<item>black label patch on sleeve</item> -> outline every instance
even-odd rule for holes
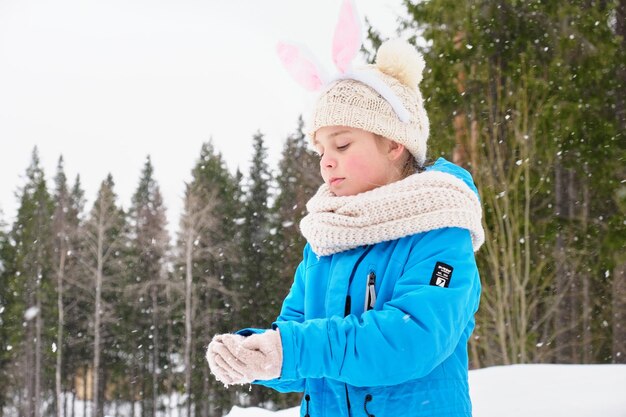
[[[437,286],[444,288],[450,287],[449,286],[452,275],[453,267],[441,262],[437,262],[433,271],[430,282],[430,285]]]

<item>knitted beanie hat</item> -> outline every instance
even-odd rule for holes
[[[362,129],[382,136],[404,145],[422,166],[426,158],[427,141],[429,134],[429,122],[418,86],[421,80],[424,67],[424,60],[411,44],[399,39],[384,42],[378,50],[375,64],[354,69],[329,85],[321,94],[317,100],[310,123],[309,135],[312,139],[319,128],[327,126],[345,126]]]
[[[326,126],[345,126],[358,128],[380,135],[404,145],[421,165],[425,162],[426,146],[429,133],[429,122],[418,86],[422,78],[424,60],[413,46],[400,39],[391,40],[382,44],[378,51],[375,64],[354,68],[351,64],[361,47],[362,41],[360,23],[353,0],[343,0],[333,39],[332,55],[338,74],[329,78],[302,45],[279,43],[277,51],[282,63],[296,81],[304,87],[313,91],[322,91],[309,122],[308,134],[313,140],[317,129]]]

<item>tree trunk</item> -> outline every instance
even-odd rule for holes
[[[193,243],[195,233],[193,229],[187,230],[187,237],[185,251],[186,274],[185,285],[185,346],[184,351],[185,381],[186,407],[187,412],[186,417],[191,417],[191,353],[192,337],[191,318],[192,309],[193,261]]]
[[[64,290],[63,286],[65,265],[66,251],[62,242],[60,249],[60,254],[57,277],[57,304],[58,312],[57,335],[56,365],[55,376],[55,384],[57,403],[57,417],[63,417],[62,402],[62,377],[61,373],[62,369],[63,341],[64,317],[63,294]]]
[[[166,316],[167,321],[166,348],[168,360],[172,357],[172,343],[173,339],[172,320],[172,301],[170,284],[168,281],[166,288],[167,318]],[[168,409],[166,415],[168,417],[172,417],[173,409],[172,399],[173,385],[173,371],[170,366],[168,369],[168,373],[166,385],[166,391],[169,399],[168,404]],[[177,408],[177,415],[178,413],[178,406]]]
[[[568,355],[569,359],[567,363],[580,363],[579,349],[580,345],[579,337],[580,321],[580,299],[579,294],[580,290],[579,277],[579,269],[576,264],[574,257],[573,242],[572,238],[575,232],[567,236],[566,249],[566,258],[568,274],[569,288],[565,295],[568,299],[564,307],[569,308],[569,332],[567,332],[568,342],[570,347]],[[575,211],[575,204],[577,200],[575,189],[575,171],[571,168],[567,168],[567,195],[566,202],[568,210],[567,220],[569,224],[576,218]],[[567,226],[570,231],[572,226]]]
[[[25,387],[21,385],[20,385],[17,390],[18,400],[17,409],[18,417],[26,417],[26,409],[24,403],[24,398],[25,394],[24,391]]]
[[[583,337],[582,343],[583,347],[582,354],[582,363],[587,364],[592,363],[593,355],[593,347],[591,327],[591,317],[593,308],[590,291],[591,285],[591,278],[590,274],[586,268],[580,268],[580,272],[582,307],[582,327]],[[581,214],[581,234],[586,237],[588,233],[587,227],[589,216],[589,206],[590,202],[588,177],[589,175],[588,163],[584,163],[584,175],[581,180],[582,184],[582,196],[583,202]],[[587,249],[585,244],[585,252],[589,253]]]
[[[74,379],[74,383],[71,385],[73,385],[71,407],[71,417],[75,417],[75,410],[76,410],[75,406],[75,402],[77,394],[76,384],[75,381],[75,377]],[[86,415],[83,416],[86,417]]]
[[[92,385],[93,398],[92,399],[92,417],[98,417],[99,403],[100,355],[101,336],[100,332],[101,318],[101,304],[103,275],[104,251],[103,247],[104,243],[104,216],[105,210],[101,207],[99,218],[97,241],[97,262],[95,290],[94,332],[94,357],[93,362]]]
[[[621,92],[616,93],[616,117],[621,133],[626,132],[626,94],[623,93],[626,85],[626,66],[622,64],[622,65],[618,67],[617,76],[620,81],[621,87]],[[616,9],[616,34],[621,37],[621,50],[623,54],[626,49],[626,0],[619,0]]]
[[[25,350],[24,361],[22,368],[24,379],[24,395],[21,399],[22,404],[22,408],[25,412],[25,417],[34,417],[34,403],[36,400],[34,392],[34,358],[35,354],[33,344],[36,336],[32,320],[27,321]],[[32,282],[28,284],[29,288],[29,292],[27,304],[28,308],[32,307],[35,302],[35,296],[34,296],[36,289]]]
[[[136,388],[136,360],[133,360],[133,364],[131,368],[130,394],[130,398],[129,400],[131,407],[131,417],[136,417],[135,410]]]
[[[24,393],[22,392],[24,387],[20,385],[17,390],[18,400],[18,408],[17,406],[18,417],[25,417],[24,407],[23,402],[24,404],[24,396],[23,398]]]
[[[620,364],[626,364],[626,274],[626,261],[623,257],[617,260],[617,264],[613,270],[612,291],[613,295],[612,302],[612,330],[613,336],[612,351],[613,363]]]
[[[100,402],[99,400],[98,417],[105,416],[104,408],[106,404],[106,400],[105,393],[106,388],[108,379],[108,373],[106,367],[102,367],[101,373],[100,371],[99,394],[98,398],[102,400]]]
[[[557,233],[555,253],[556,271],[556,286],[555,291],[559,305],[556,313],[555,330],[556,349],[555,358],[556,363],[572,363],[573,350],[572,345],[572,326],[573,318],[572,313],[575,306],[572,302],[573,277],[570,268],[568,257],[566,228],[565,224],[568,218],[570,205],[568,188],[569,177],[567,169],[563,168],[561,161],[557,160],[555,167],[555,200],[556,214],[560,221],[559,229]]]
[[[563,233],[563,227],[559,225],[556,238],[555,253],[554,255],[556,267],[556,286],[555,293],[562,295],[567,287],[566,271],[565,267],[566,263]],[[563,169],[559,160],[555,165],[555,205],[557,218],[562,219],[564,207],[564,202],[562,183],[562,173]],[[555,330],[564,328],[568,320],[565,314],[568,310],[561,305],[556,314],[555,326]],[[558,351],[554,354],[556,363],[560,363],[564,362],[563,355],[558,352],[563,352],[563,346],[566,342],[561,334],[555,337]]]
[[[209,381],[209,369],[206,365],[202,368],[203,384],[203,394],[201,399],[202,403],[202,412],[201,417],[209,417],[209,400],[210,396]]]
[[[158,401],[158,396],[159,392],[158,387],[158,378],[159,356],[159,336],[158,325],[159,327],[158,318],[158,299],[157,294],[158,288],[155,282],[151,288],[153,327],[153,338],[152,361],[152,417],[156,417]]]
[[[150,369],[150,352],[148,351],[148,347],[144,345],[142,349],[143,349],[142,360],[143,358],[142,370],[140,371],[141,377],[141,397],[140,401],[141,409],[141,417],[148,417],[148,405],[151,404],[151,400],[147,396],[147,390],[149,386],[147,374],[147,370]]]
[[[88,366],[84,366],[83,369],[83,417],[87,417],[87,408],[88,394],[87,383],[89,375],[88,374]]]
[[[34,413],[35,417],[41,417],[41,410],[42,396],[41,392],[42,356],[42,343],[41,339],[43,334],[42,328],[43,328],[42,318],[41,287],[42,272],[39,265],[38,269],[36,301],[37,313],[35,320],[36,320],[36,335],[35,358],[35,386],[34,409]]]

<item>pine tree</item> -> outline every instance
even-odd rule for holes
[[[77,377],[82,377],[84,388],[87,380],[86,371],[90,368],[93,358],[93,340],[89,335],[90,324],[93,318],[93,290],[90,284],[90,273],[85,273],[85,261],[86,247],[84,243],[83,218],[85,203],[84,191],[82,189],[79,175],[77,175],[69,194],[66,217],[69,228],[67,245],[69,249],[67,254],[66,263],[64,297],[64,335],[65,343],[62,350],[63,354],[62,362],[63,366],[61,373],[66,376],[66,384],[73,394],[72,399],[78,394],[76,383]],[[74,415],[76,402],[73,400],[69,412]],[[82,399],[87,397],[86,392],[81,392]]]
[[[187,396],[186,415],[192,415],[191,406],[195,409],[194,414],[201,416],[218,416],[229,410],[233,403],[232,395],[210,376],[204,356],[205,349],[214,334],[232,331],[235,324],[234,315],[237,294],[232,287],[237,280],[237,272],[234,266],[237,262],[236,231],[236,222],[239,215],[237,182],[227,169],[222,157],[210,142],[203,144],[198,161],[192,171],[192,181],[186,186],[184,211],[181,217],[180,233],[178,239],[178,265],[176,269],[182,277],[185,297],[183,318],[185,323],[183,356],[185,367],[185,378],[184,385]]]
[[[0,211],[0,380],[5,381],[9,381],[9,366],[12,360],[12,354],[9,342],[9,338],[11,330],[9,326],[8,307],[11,296],[8,279],[11,274],[9,266],[13,257],[5,223],[2,218],[2,211]],[[2,384],[0,387],[0,417],[3,417],[3,412],[7,399],[8,384]]]
[[[9,237],[14,242],[9,268],[8,283],[13,295],[7,307],[7,324],[10,329],[9,343],[12,347],[14,363],[8,377],[9,385],[18,388],[11,396],[19,398],[17,407],[21,414],[30,417],[41,417],[43,400],[49,392],[49,370],[54,369],[54,362],[47,348],[54,340],[48,326],[44,326],[44,318],[55,316],[53,289],[53,279],[51,255],[52,236],[51,231],[52,202],[46,187],[46,181],[39,160],[37,149],[33,150],[31,163],[26,172],[26,183],[20,192],[20,203],[15,223]]]
[[[191,416],[192,398],[192,371],[192,346],[194,346],[193,325],[196,314],[194,307],[198,305],[197,294],[197,284],[198,278],[195,267],[205,251],[198,248],[200,237],[210,236],[210,229],[216,225],[212,213],[216,200],[205,195],[205,191],[201,187],[186,185],[184,200],[184,211],[181,217],[179,240],[179,269],[184,277],[183,291],[184,295],[184,311],[182,315],[184,320],[184,336],[183,361],[185,370],[184,381],[184,389],[186,400],[186,416]]]
[[[161,370],[166,360],[162,346],[162,340],[168,318],[164,317],[162,305],[164,301],[163,295],[167,277],[165,265],[169,244],[169,239],[166,228],[166,215],[159,187],[153,175],[153,167],[149,156],[144,165],[138,187],[133,197],[129,215],[131,226],[130,250],[135,256],[133,264],[135,284],[131,290],[135,298],[140,300],[136,317],[138,328],[139,344],[143,345],[145,354],[142,366],[144,372],[142,379],[151,383],[143,390],[144,398],[142,412],[144,416],[155,416],[158,409],[158,402]]]
[[[254,327],[267,328],[276,318],[278,307],[270,301],[274,298],[275,260],[271,257],[274,251],[272,247],[273,239],[271,232],[271,214],[268,206],[272,176],[267,161],[267,150],[262,133],[258,132],[253,136],[253,152],[249,173],[245,181],[240,233],[240,267],[241,275],[239,284],[240,298],[240,309],[237,320],[245,327]],[[258,406],[275,397],[274,393],[262,387],[254,386],[250,393],[244,393],[243,404]]]
[[[110,341],[114,319],[113,314],[113,303],[119,296],[119,285],[124,267],[122,254],[126,245],[126,219],[124,211],[117,206],[113,179],[110,173],[101,185],[95,202],[81,233],[83,248],[81,255],[81,263],[86,269],[86,275],[90,280],[84,284],[86,288],[91,288],[92,293],[91,308],[93,335],[93,360],[91,369],[92,383],[92,417],[103,417],[103,389],[106,382],[104,378],[105,372],[103,357],[104,349]]]
[[[63,361],[67,356],[65,349],[67,343],[65,334],[66,322],[66,307],[73,301],[66,295],[66,289],[73,284],[71,279],[77,276],[78,263],[73,255],[78,236],[79,218],[82,208],[81,196],[74,195],[68,187],[63,165],[63,158],[60,156],[57,168],[57,173],[55,179],[55,190],[53,198],[55,206],[52,225],[52,232],[54,237],[53,250],[53,266],[56,279],[57,307],[57,327],[56,352],[55,382],[56,412],[57,416],[61,417],[63,413],[62,392],[65,391],[64,385],[63,374],[67,367]],[[73,199],[78,196],[78,201]]]
[[[270,230],[268,202],[269,198],[271,175],[267,162],[267,151],[262,133],[258,132],[253,138],[253,154],[249,173],[247,179],[242,215],[241,244],[241,259],[243,291],[241,310],[241,321],[253,327],[262,327],[272,322],[273,318],[268,312],[264,297],[271,288],[267,283],[268,275],[273,272],[268,258]]]

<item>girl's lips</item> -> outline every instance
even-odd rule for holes
[[[337,185],[345,179],[343,178],[331,178],[329,182],[329,185],[334,186],[332,185]]]

